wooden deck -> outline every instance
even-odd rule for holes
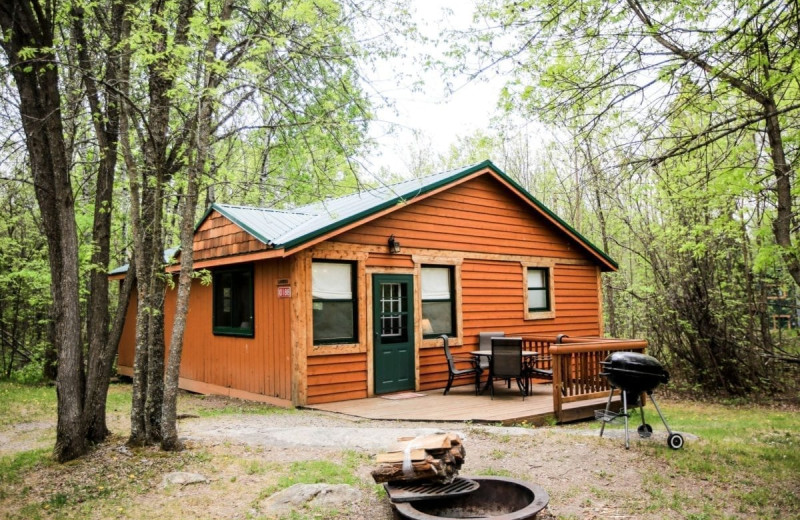
[[[506,388],[502,381],[496,381],[495,386],[495,395],[493,400],[488,391],[475,397],[473,385],[454,386],[446,397],[441,389],[418,392],[406,392],[378,397],[311,405],[307,408],[371,419],[490,423],[500,423],[506,425],[526,423],[539,426],[556,422],[553,405],[552,384],[533,384],[532,395],[523,398],[514,384],[511,389]],[[594,417],[594,410],[604,408],[607,398],[600,398],[564,404],[561,422],[569,422]],[[613,409],[619,409],[619,399],[615,395]]]

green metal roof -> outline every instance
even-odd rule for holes
[[[169,264],[173,259],[179,250],[179,248],[169,248],[164,251],[164,263]],[[115,275],[128,273],[127,272],[129,268],[129,264],[125,264],[116,268],[115,268],[108,273],[108,275]]]
[[[406,202],[486,168],[490,169],[507,182],[523,197],[562,226],[587,248],[617,269],[616,262],[561,219],[498,168],[491,161],[487,160],[470,166],[363,191],[339,198],[331,199],[285,211],[252,207],[214,204],[208,210],[198,225],[202,223],[214,209],[265,244],[277,249],[294,249],[322,235],[368,217],[387,208]]]

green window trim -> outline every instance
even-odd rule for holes
[[[254,337],[255,326],[254,319],[254,285],[252,265],[216,269],[212,271],[212,331],[214,335],[246,337]]]

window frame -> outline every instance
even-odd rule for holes
[[[255,336],[255,288],[254,271],[252,263],[247,265],[229,266],[217,268],[212,270],[212,333],[217,336],[223,336],[246,337],[251,338]],[[251,318],[251,327],[248,329],[240,327],[217,325],[217,317],[218,279],[222,276],[231,273],[247,273],[249,276],[249,303],[252,315]],[[232,302],[238,301],[238,293],[231,295]]]
[[[547,319],[555,318],[556,312],[555,304],[554,279],[554,265],[542,263],[533,262],[531,263],[523,263],[522,267],[524,306],[524,315],[526,320]],[[530,308],[529,288],[529,270],[535,270],[542,271],[545,284],[545,296],[547,304],[547,308]],[[537,290],[543,288],[533,288]]]
[[[432,339],[437,338],[442,334],[447,334],[454,337],[458,331],[458,318],[456,314],[456,299],[455,276],[455,265],[430,264],[426,263],[420,265],[420,317],[424,320],[424,304],[427,302],[437,302],[441,303],[446,301],[450,303],[450,316],[451,320],[449,332],[436,332],[425,334],[423,331],[423,339]],[[446,300],[442,299],[425,299],[422,295],[423,291],[422,272],[425,269],[446,269],[448,274],[448,285],[450,294],[450,298]]]
[[[351,296],[351,300],[339,299],[322,299],[313,297],[313,290],[310,295],[311,303],[311,326],[312,346],[323,346],[357,344],[359,341],[359,323],[358,300],[358,286],[357,282],[358,262],[354,260],[347,260],[316,258],[312,258],[310,270],[310,286],[313,287],[313,263],[345,264],[350,267],[350,274]],[[338,338],[318,340],[314,336],[313,316],[314,314],[314,304],[319,301],[322,302],[351,302],[351,307],[353,318],[353,336],[346,338]]]

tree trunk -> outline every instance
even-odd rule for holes
[[[150,357],[154,355],[162,357],[161,363],[163,368],[163,347],[159,353],[155,347],[155,342],[158,335],[151,329],[158,324],[153,315],[163,313],[163,297],[159,298],[158,272],[163,269],[163,263],[159,260],[162,255],[160,251],[160,242],[154,235],[160,227],[160,212],[157,208],[162,202],[159,186],[150,182],[144,177],[140,182],[133,174],[130,179],[132,200],[131,208],[136,258],[142,260],[135,263],[137,283],[137,310],[136,343],[134,359],[134,377],[132,393],[131,424],[131,434],[128,442],[132,445],[139,446],[147,444],[154,435],[160,439],[160,435],[153,430],[153,422],[147,418],[153,416],[148,410],[148,400],[153,407],[150,384],[159,384],[164,372],[154,375]],[[141,186],[141,199],[138,198]]]
[[[606,254],[610,253],[608,226],[605,211],[602,205],[602,196],[600,187],[601,177],[600,171],[595,162],[589,143],[586,143],[586,156],[588,160],[588,165],[592,176],[593,192],[595,205],[594,209],[597,217],[600,229],[603,250]],[[612,337],[617,337],[617,325],[614,292],[614,288],[608,276],[600,278],[602,279],[605,313],[608,318],[608,327],[605,335]]]
[[[792,172],[791,165],[787,163],[782,138],[782,132],[777,112],[777,107],[771,98],[764,106],[766,117],[766,128],[775,179],[775,188],[777,196],[776,217],[772,224],[773,232],[777,243],[781,248],[783,259],[789,273],[794,280],[798,287],[800,287],[800,251],[793,245],[792,226],[796,216],[793,211],[793,200],[791,180]]]
[[[74,8],[72,12],[73,30],[87,98],[101,156],[97,175],[92,240],[93,245],[91,262],[92,266],[86,323],[88,343],[87,379],[84,409],[88,441],[101,442],[109,433],[105,418],[105,407],[113,357],[117,346],[108,342],[109,309],[107,270],[110,254],[111,214],[113,188],[117,159],[120,107],[123,100],[115,88],[119,81],[120,65],[125,62],[120,60],[118,47],[123,35],[124,26],[125,4],[121,2],[114,2],[111,9],[110,42],[104,77],[106,106],[104,112],[101,104],[100,95],[94,76],[90,72],[94,68],[88,52],[89,47],[84,30],[83,8]]]
[[[214,31],[206,44],[203,88],[199,103],[195,125],[194,159],[189,165],[186,192],[181,214],[181,268],[179,278],[177,299],[169,351],[169,357],[165,380],[165,390],[162,419],[163,436],[161,448],[169,451],[182,449],[178,436],[176,421],[179,374],[192,279],[193,267],[193,244],[195,216],[198,198],[198,184],[200,175],[205,169],[210,145],[214,112],[213,99],[209,94],[219,83],[219,78],[212,71],[220,34]],[[220,15],[221,22],[230,19],[232,8],[232,0],[225,0]]]
[[[171,167],[168,151],[170,110],[173,104],[169,94],[174,82],[173,55],[168,50],[169,30],[173,29],[171,44],[180,45],[187,41],[189,20],[194,4],[192,0],[181,0],[176,19],[171,25],[163,23],[165,5],[157,2],[151,6],[152,53],[156,57],[148,67],[149,79],[149,103],[146,126],[148,130],[144,145],[144,167],[139,181],[131,183],[131,198],[137,198],[141,189],[141,203],[132,203],[132,216],[136,257],[142,260],[137,269],[140,294],[139,303],[145,302],[145,308],[140,307],[137,314],[137,341],[134,372],[134,395],[131,416],[131,444],[158,443],[162,439],[161,422],[163,400],[164,366],[163,309],[165,283],[163,279],[163,185]]]
[[[78,242],[72,191],[61,116],[58,65],[52,51],[54,47],[55,13],[34,2],[15,1],[0,3],[0,24],[4,33],[0,44],[8,56],[8,63],[19,93],[19,108],[29,155],[35,191],[48,244],[58,359],[57,384],[58,417],[54,455],[58,461],[71,460],[84,454],[87,448],[82,412],[84,388],[79,299]]]
[[[144,413],[146,441],[149,444],[158,444],[163,437],[161,419],[164,394],[165,345],[164,332],[164,308],[166,285],[163,273],[153,277],[151,284],[151,304],[154,311],[149,315],[148,338],[147,346],[148,350],[147,363],[147,388]],[[163,271],[163,261],[154,262],[159,270]],[[154,252],[159,253],[158,257],[163,258],[163,254],[158,247]],[[157,244],[161,244],[160,239]]]
[[[165,378],[161,423],[162,433],[161,446],[164,451],[176,451],[183,448],[178,438],[176,421],[180,363],[182,355],[183,339],[186,323],[192,279],[193,267],[193,248],[194,214],[197,202],[197,183],[196,176],[190,174],[188,186],[181,217],[181,268],[179,277],[177,298],[169,350],[169,356]]]

